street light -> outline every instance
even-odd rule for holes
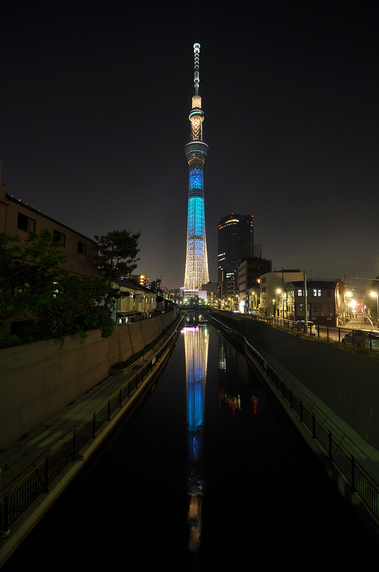
[[[378,295],[379,295],[378,291],[372,291],[370,294],[371,296],[376,298],[376,310],[377,326],[378,328]]]

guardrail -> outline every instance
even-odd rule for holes
[[[83,421],[81,425],[50,453],[30,472],[3,496],[0,500],[0,538],[9,534],[10,527],[41,494],[48,492],[49,486],[54,480],[70,463],[75,461],[80,450],[89,442],[96,437],[97,432],[111,417],[114,412],[119,409],[129,401],[141,384],[169,347],[177,334],[183,319],[181,319],[170,336],[164,343],[138,371],[115,392],[111,397],[95,410],[91,416]]]
[[[379,517],[379,485],[369,474],[359,462],[339,441],[330,430],[326,428],[307,404],[293,392],[292,388],[287,385],[285,380],[269,363],[248,341],[244,336],[218,320],[212,316],[210,320],[218,323],[223,331],[229,332],[235,338],[239,339],[240,343],[244,350],[246,355],[256,362],[264,371],[291,408],[297,415],[299,419],[308,429],[313,437],[327,454],[329,460],[345,479],[351,490],[359,496],[371,515],[378,521]]]
[[[379,332],[375,332],[367,330],[363,330],[364,336],[364,340],[359,334],[360,330],[356,328],[341,327],[316,324],[311,326],[307,325],[303,322],[287,320],[282,318],[274,317],[271,318],[257,315],[251,315],[251,318],[258,321],[262,321],[274,326],[280,327],[287,330],[300,332],[306,335],[325,339],[336,342],[348,344],[357,347],[364,347],[373,351],[379,351]],[[343,338],[351,332],[351,339]]]

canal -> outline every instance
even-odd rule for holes
[[[73,567],[100,570],[107,568],[151,570],[158,565],[177,571],[253,566],[258,561],[273,565],[300,558],[299,564],[351,563],[376,553],[359,522],[314,459],[262,382],[238,352],[214,329],[205,323],[188,323],[179,336],[175,350],[150,397],[132,420],[126,420],[103,449],[30,534],[4,567],[5,570],[18,570],[38,563],[45,568],[63,570]]]

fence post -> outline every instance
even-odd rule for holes
[[[2,526],[0,530],[0,532],[3,532],[5,538],[9,536],[10,532],[9,525],[9,492],[5,495],[4,500],[4,509]]]
[[[48,478],[49,460],[49,455],[47,455],[45,459],[44,468],[44,492],[48,492],[49,488],[48,487]]]

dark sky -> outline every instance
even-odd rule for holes
[[[139,273],[146,273],[153,280],[159,277],[170,288],[183,286],[186,235],[188,168],[183,150],[190,133],[188,116],[193,92],[193,42],[200,42],[200,91],[204,113],[204,139],[210,149],[204,173],[208,251],[211,282],[217,280],[217,219],[230,213],[251,214],[255,216],[255,242],[261,244],[263,257],[273,260],[273,269],[299,268],[314,278],[372,278],[379,274],[378,31],[375,3],[317,2],[112,2],[14,2],[1,3],[0,63],[1,67],[0,117],[0,159],[3,163],[2,181],[11,195],[91,238],[119,228],[141,232]]]

